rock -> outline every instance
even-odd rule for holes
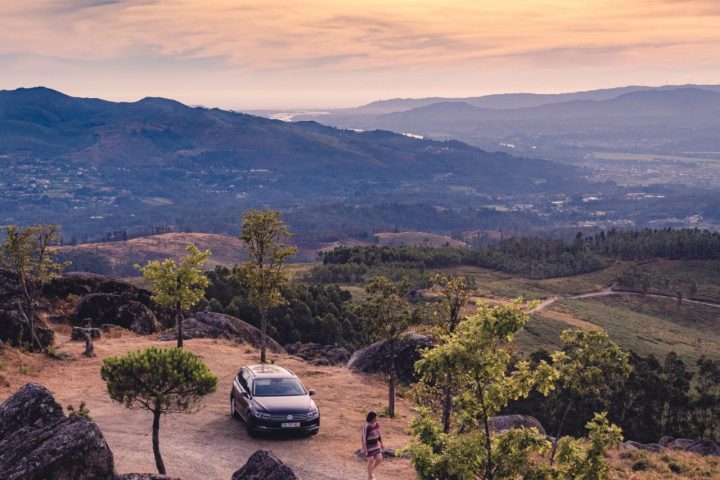
[[[232,475],[231,480],[298,480],[293,471],[271,452],[266,450],[258,450],[251,455],[246,464]]]
[[[148,307],[139,302],[128,299],[120,295],[104,293],[86,295],[76,306],[73,322],[77,325],[84,325],[86,319],[90,319],[93,325],[111,324],[132,330],[138,334],[147,334],[159,332],[162,328],[155,315]]]
[[[316,365],[338,365],[347,363],[350,357],[350,352],[344,348],[336,345],[323,345],[316,343],[311,343],[294,342],[296,343],[286,345],[285,349],[289,354],[297,356],[304,360]]]
[[[676,438],[665,436],[658,441],[658,445],[668,449],[684,451],[704,455],[720,456],[720,445],[714,442],[708,440]]]
[[[641,450],[653,452],[658,453],[668,450],[663,446],[657,443],[644,444],[629,440],[620,443],[620,448],[631,450]]]
[[[257,348],[260,348],[261,331],[255,327],[237,318],[223,314],[211,312],[196,312],[193,317],[185,319],[183,325],[185,339],[204,338],[226,339],[240,343],[247,343]],[[285,353],[283,347],[274,340],[268,336],[268,350],[277,353]],[[160,340],[173,340],[177,339],[176,332],[172,331],[159,337]]]
[[[23,302],[17,297],[0,304],[0,340],[14,346],[29,345],[34,343],[27,323],[23,314]],[[42,320],[36,318],[34,322],[35,335],[44,349],[53,343],[54,336],[54,332],[46,326]]]
[[[70,340],[83,341],[85,340],[86,331],[90,333],[92,339],[99,339],[101,336],[101,328],[90,328],[73,326]]]
[[[69,272],[57,277],[49,282],[43,290],[43,295],[52,301],[64,298],[70,295],[82,296],[97,292],[99,285],[105,281],[109,280],[109,277],[90,273],[78,272]]]
[[[98,427],[93,423],[82,417],[65,417],[61,408],[45,388],[35,384],[26,384],[0,406],[0,470],[5,480],[112,480],[114,476],[113,456]]]
[[[0,441],[9,434],[25,427],[40,427],[47,423],[54,423],[64,417],[62,407],[56,403],[53,397],[45,387],[32,383],[28,383],[19,389],[0,406]]]
[[[489,421],[490,428],[495,432],[500,433],[515,428],[535,428],[543,435],[547,435],[546,431],[543,426],[535,417],[524,415],[512,414],[514,415],[503,415],[491,417]]]
[[[411,383],[416,380],[416,375],[413,364],[420,358],[420,351],[433,345],[429,336],[412,333],[407,335],[396,344],[396,371],[399,379],[405,383]],[[348,368],[357,372],[372,373],[388,373],[390,361],[389,348],[387,341],[381,340],[353,353],[347,364]]]
[[[18,276],[11,271],[0,267],[0,303],[22,294],[22,288]]]

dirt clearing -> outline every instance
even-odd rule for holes
[[[342,367],[316,367],[284,355],[272,355],[272,360],[288,367],[298,374],[308,388],[315,388],[318,392],[315,398],[321,410],[321,428],[318,436],[307,438],[248,437],[241,421],[231,419],[229,409],[229,393],[234,376],[242,365],[257,362],[258,356],[254,348],[216,340],[190,340],[185,343],[187,349],[200,356],[219,379],[217,392],[204,398],[202,411],[188,415],[170,415],[162,418],[160,436],[162,454],[169,474],[187,480],[229,480],[233,472],[242,466],[256,449],[271,449],[304,480],[366,479],[365,463],[353,454],[360,444],[360,433],[366,412],[371,408],[381,412],[388,396],[383,382],[375,376],[354,374]],[[70,360],[55,360],[39,355],[29,355],[9,349],[2,355],[5,364],[0,372],[6,379],[0,387],[0,403],[24,383],[35,382],[46,386],[60,404],[77,406],[84,401],[113,451],[117,472],[156,472],[151,447],[151,416],[149,412],[129,410],[111,401],[99,374],[102,358],[152,346],[171,347],[172,343],[155,341],[149,338],[125,334],[117,338],[104,338],[94,343],[97,357],[89,359],[82,356],[84,343],[70,342],[67,335],[58,332],[56,343],[58,352],[72,355]],[[380,418],[385,447],[400,448],[408,442],[407,428],[412,412],[407,401],[399,399],[397,419]],[[417,478],[408,460],[392,458],[380,466],[375,476],[380,480],[407,480]]]

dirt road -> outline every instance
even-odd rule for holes
[[[257,354],[254,349],[222,341],[204,340],[186,340],[186,348],[201,356],[210,368],[219,378],[218,391],[204,400],[202,411],[191,415],[170,415],[162,419],[160,437],[161,449],[169,474],[187,480],[228,480],[256,449],[271,449],[304,480],[337,480],[366,478],[364,462],[354,456],[354,452],[359,446],[362,423],[367,409],[383,409],[387,395],[382,381],[378,377],[354,374],[342,367],[316,367],[286,356],[274,356],[274,360],[294,370],[310,388],[318,389],[316,400],[321,410],[322,420],[320,434],[310,438],[248,438],[241,421],[230,419],[228,400],[232,379],[241,365],[256,362]],[[79,342],[70,342],[66,335],[59,335],[57,340],[58,350],[73,355],[71,360],[53,360],[40,356],[15,353],[7,355],[3,373],[10,385],[0,387],[0,401],[4,400],[24,383],[35,382],[45,385],[63,406],[85,402],[113,451],[118,472],[156,472],[151,447],[151,415],[144,411],[132,411],[111,402],[98,372],[103,358],[154,345],[170,347],[170,343],[153,341],[149,338],[125,334],[120,338],[102,339],[95,344],[97,358],[87,359],[82,356],[83,345]],[[380,419],[385,447],[396,448],[404,446],[409,438],[405,432],[412,413],[407,402],[401,399],[398,403],[399,416],[395,419]],[[416,478],[410,463],[402,459],[391,459],[379,467],[376,478],[383,480],[407,480]]]

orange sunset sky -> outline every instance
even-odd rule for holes
[[[514,91],[555,92],[634,84],[720,83],[720,0],[477,0],[473,1],[431,0],[257,0],[0,0],[0,89],[44,85],[76,96],[93,96],[116,100],[134,100],[147,96],[171,97],[187,103],[238,109],[277,108],[321,108],[354,106],[383,97],[465,96]]]

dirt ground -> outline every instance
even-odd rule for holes
[[[258,355],[252,347],[205,339],[186,341],[186,348],[200,356],[219,378],[218,391],[203,400],[203,407],[198,413],[163,416],[160,434],[161,450],[169,474],[185,480],[228,479],[256,449],[268,449],[274,452],[304,480],[366,479],[365,462],[353,454],[360,445],[360,434],[365,414],[369,409],[382,410],[387,399],[384,383],[375,376],[355,374],[342,367],[315,367],[289,356],[273,355],[271,359],[294,370],[308,387],[317,389],[316,401],[321,409],[321,428],[318,436],[307,438],[248,438],[242,422],[230,417],[228,399],[233,377],[242,365],[257,362]],[[62,406],[77,405],[84,401],[113,451],[117,472],[156,472],[151,447],[151,416],[148,412],[129,410],[110,401],[99,373],[102,358],[154,346],[171,347],[169,343],[125,333],[115,338],[103,338],[95,343],[96,357],[89,359],[81,355],[85,344],[69,341],[68,335],[58,332],[55,345],[59,353],[70,355],[69,359],[57,360],[7,349],[1,356],[3,365],[0,374],[0,403],[24,383],[33,382],[46,386]],[[407,427],[412,415],[409,403],[400,399],[397,405],[399,415],[394,419],[380,418],[385,447],[400,448],[408,442]],[[377,480],[407,480],[417,478],[408,460],[392,459],[381,464],[376,473]]]

